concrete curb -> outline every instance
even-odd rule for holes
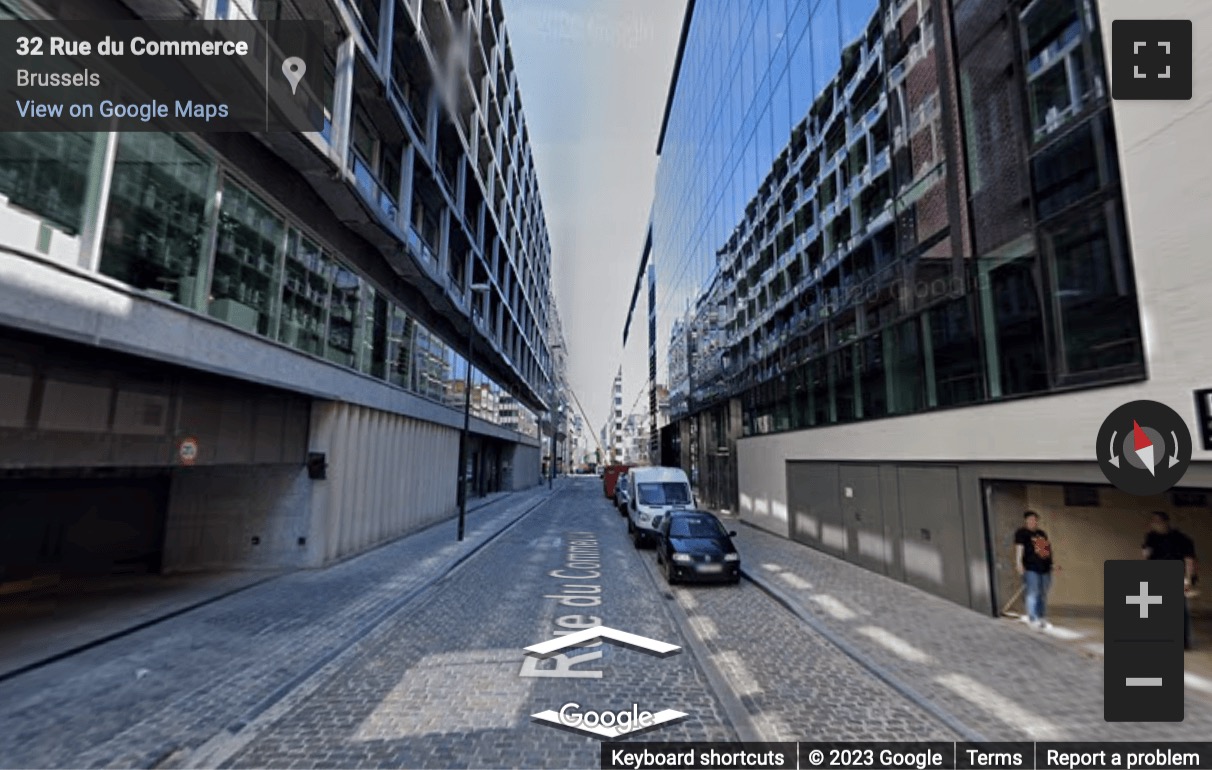
[[[739,741],[756,743],[775,740],[763,736],[753,719],[750,711],[734,692],[725,675],[717,667],[705,642],[701,640],[690,622],[688,614],[672,593],[672,589],[660,579],[654,560],[645,557],[647,552],[642,551],[638,554],[643,558],[646,571],[657,591],[663,595],[667,594],[675,607],[666,606],[666,610],[674,621],[686,642],[688,650],[708,680],[708,685],[716,696]]]

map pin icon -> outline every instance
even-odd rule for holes
[[[292,94],[297,93],[297,87],[306,72],[306,64],[300,57],[288,57],[283,60],[282,71],[292,87]]]

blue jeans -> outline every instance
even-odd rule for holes
[[[1044,619],[1046,613],[1046,601],[1052,578],[1051,573],[1041,573],[1028,570],[1023,573],[1025,592],[1025,603],[1029,619],[1033,621]]]

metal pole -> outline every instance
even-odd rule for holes
[[[555,475],[556,456],[556,435],[557,431],[556,418],[557,412],[553,408],[551,422],[551,448],[549,466],[549,490],[553,488],[553,484]]]
[[[461,542],[464,538],[465,527],[467,488],[467,459],[471,398],[470,394],[474,335],[474,310],[468,315],[469,325],[465,362],[466,366],[465,385],[464,421],[460,437],[459,454],[459,462],[457,499],[459,510],[458,519],[457,540]]]

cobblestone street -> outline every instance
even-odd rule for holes
[[[468,541],[454,543],[452,522],[434,527],[325,570],[293,573],[0,682],[0,762],[6,767],[597,767],[599,740],[538,723],[530,715],[575,701],[583,710],[678,709],[689,716],[630,740],[1011,740],[1197,739],[1212,730],[1211,710],[1203,700],[1189,699],[1186,722],[1179,725],[1110,725],[1102,721],[1100,662],[1031,635],[1025,629],[972,612],[773,535],[733,523],[748,579],[739,586],[668,587],[651,552],[634,550],[623,519],[602,496],[598,479],[564,480],[549,494],[545,488],[500,499],[471,514]],[[604,625],[684,646],[666,659],[607,643],[562,652],[564,656],[535,663],[521,648],[597,620]]]

